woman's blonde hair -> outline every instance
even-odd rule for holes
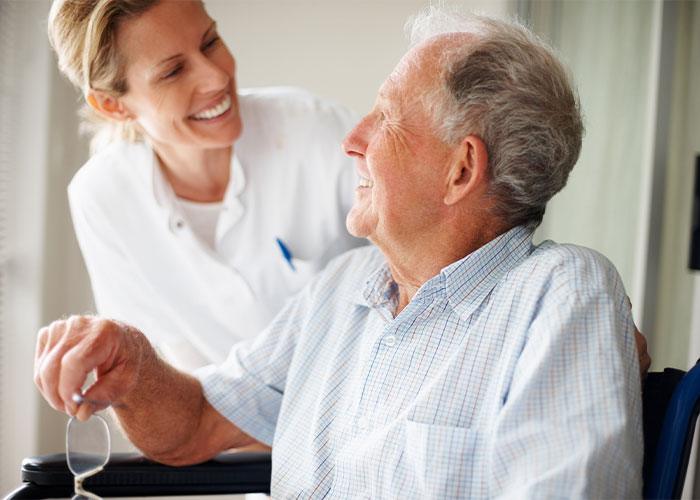
[[[50,11],[48,23],[48,34],[50,43],[57,56],[59,70],[85,95],[91,90],[100,90],[114,97],[121,97],[128,89],[125,73],[125,61],[116,44],[117,33],[120,23],[138,16],[160,2],[160,0],[54,0]],[[82,119],[81,130],[89,132],[92,136],[90,151],[94,152],[116,140],[137,141],[140,135],[134,123],[129,121],[120,122],[106,118],[85,102],[80,112]]]

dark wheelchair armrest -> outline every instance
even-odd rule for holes
[[[270,452],[242,452],[238,453],[224,453],[207,462],[191,466],[173,467],[154,462],[134,453],[113,453],[109,462],[101,472],[85,480],[83,484],[87,490],[104,497],[133,497],[175,495],[231,494],[236,493],[269,493],[271,469]],[[65,454],[53,454],[27,458],[22,461],[22,486],[9,495],[6,500],[23,499],[70,498],[73,494],[74,479],[66,464]]]

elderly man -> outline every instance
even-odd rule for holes
[[[282,311],[270,327],[256,340],[234,347],[226,364],[201,371],[196,378],[180,373],[161,361],[140,332],[114,321],[82,316],[55,323],[39,332],[35,382],[53,407],[85,418],[98,407],[71,400],[93,368],[98,380],[85,394],[89,399],[119,402],[116,413],[130,439],[149,456],[174,465],[202,461],[222,451],[258,440],[273,446],[272,496],[373,498],[446,497],[640,497],[642,449],[639,370],[630,309],[618,273],[604,257],[585,248],[548,242],[534,247],[531,232],[540,223],[548,200],[563,187],[579,153],[583,128],[576,97],[565,72],[548,47],[519,25],[477,17],[460,32],[451,18],[447,33],[435,28],[435,14],[416,20],[416,31],[424,34],[381,86],[374,109],[346,137],[343,148],[356,159],[361,182],[347,224],[352,234],[368,238],[377,245],[341,255]]]

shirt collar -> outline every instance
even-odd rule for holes
[[[464,319],[470,316],[509,270],[512,269],[531,253],[534,247],[532,243],[533,230],[522,226],[518,226],[502,234],[462,259],[444,268],[440,273],[444,278],[447,298],[454,310]]]
[[[391,274],[388,264],[384,262],[368,276],[365,287],[361,294],[364,302],[371,307],[376,308],[394,302],[398,302],[398,286]]]
[[[460,316],[465,318],[471,315],[504,275],[532,251],[532,230],[522,226],[518,226],[502,234],[465,257],[443,268],[439,274],[424,284],[414,296],[412,300],[428,300],[433,296],[446,296],[451,305]],[[353,298],[353,302],[375,308],[383,306],[392,301],[398,301],[398,287],[390,272],[388,264],[384,261],[382,265],[375,269],[368,275],[364,289],[358,290]]]
[[[150,168],[151,174],[150,176],[154,198],[158,205],[170,211],[175,211],[175,200],[176,196],[161,167],[156,153],[151,149],[151,164]]]

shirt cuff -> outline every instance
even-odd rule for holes
[[[245,433],[268,446],[272,445],[283,394],[265,384],[242,369],[239,364],[234,370],[229,366],[220,366],[210,365],[197,370],[194,374],[201,382],[205,398],[216,410]]]

